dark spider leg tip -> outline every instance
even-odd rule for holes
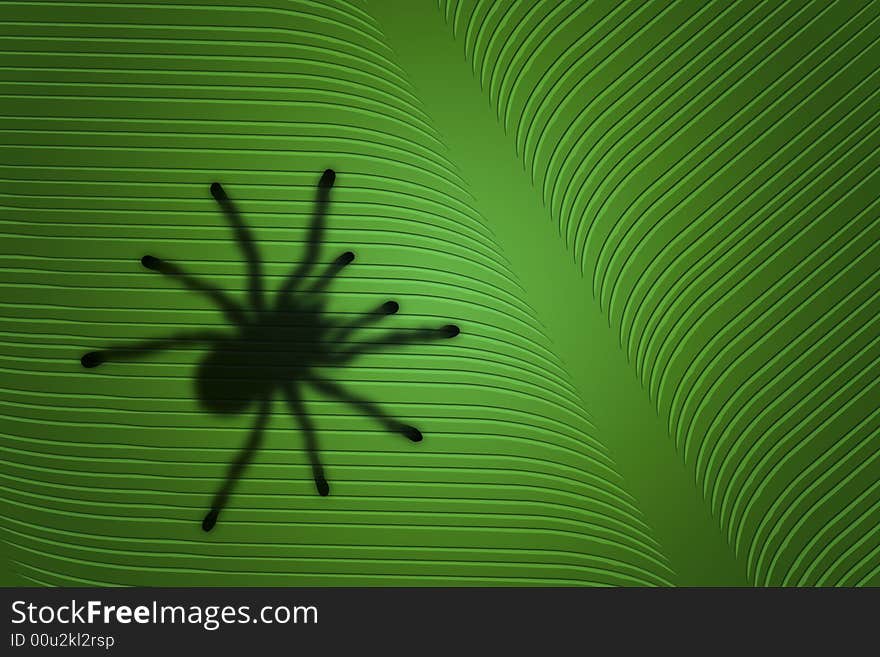
[[[350,251],[347,251],[337,257],[336,262],[341,265],[345,265],[349,264],[354,261],[355,257],[354,253]]]
[[[80,360],[83,367],[88,368],[93,368],[101,365],[104,361],[104,356],[102,352],[98,351],[92,351],[94,352],[89,352],[83,355]]]
[[[141,259],[141,264],[146,268],[152,270],[157,270],[161,267],[162,261],[158,258],[154,256],[150,255],[144,255]]]
[[[214,508],[207,514],[203,520],[202,525],[202,529],[206,532],[211,531],[215,526],[219,516],[219,509]]]
[[[328,189],[332,187],[335,181],[336,174],[334,170],[330,169],[326,169],[323,173],[320,180],[319,185],[320,189]]]
[[[399,309],[399,304],[395,301],[391,300],[386,302],[380,306],[380,311],[385,314],[389,315],[397,313]]]
[[[401,425],[399,429],[400,432],[409,439],[414,442],[419,442],[423,440],[423,436],[420,430],[413,426],[409,425]]]
[[[212,195],[218,202],[228,200],[228,196],[220,183],[215,182],[210,185],[210,191]]]
[[[315,482],[319,495],[324,496],[328,496],[330,491],[329,484],[326,479],[323,475],[315,475]]]
[[[446,338],[452,338],[460,334],[460,328],[456,325],[451,324],[443,326],[440,330],[441,332]]]

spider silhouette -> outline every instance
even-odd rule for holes
[[[251,235],[238,210],[221,185],[213,182],[210,190],[233,229],[247,263],[248,303],[243,306],[221,289],[186,272],[180,266],[147,254],[140,261],[145,268],[173,278],[185,287],[210,298],[235,329],[233,333],[199,330],[187,331],[130,345],[123,345],[86,353],[80,360],[83,367],[94,368],[107,362],[136,358],[154,352],[195,344],[211,347],[198,366],[195,378],[197,396],[205,410],[219,414],[240,413],[253,404],[258,405],[257,416],[247,441],[228,470],[201,525],[205,532],[213,529],[237,482],[261,442],[275,393],[284,397],[304,436],[317,492],[325,497],[330,491],[320,458],[316,432],[302,400],[301,389],[305,384],[347,403],[375,419],[388,430],[416,442],[423,440],[421,431],[388,415],[375,402],[353,395],[342,386],[320,375],[315,369],[324,366],[344,366],[364,353],[377,351],[384,346],[455,337],[460,329],[452,323],[441,327],[391,331],[374,340],[351,341],[358,331],[400,310],[396,301],[389,301],[347,323],[334,322],[325,312],[326,298],[322,294],[334,278],[355,259],[350,250],[336,257],[318,276],[311,276],[320,254],[329,196],[335,180],[335,172],[328,168],[319,179],[314,218],[310,226],[304,260],[286,276],[271,303],[267,302],[263,281],[261,261]]]

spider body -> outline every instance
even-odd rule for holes
[[[318,494],[326,497],[330,490],[319,455],[317,437],[302,398],[302,387],[307,385],[347,403],[375,419],[389,431],[417,442],[422,440],[421,431],[386,414],[377,403],[358,397],[322,374],[323,368],[344,366],[362,354],[393,345],[456,337],[459,327],[450,324],[441,327],[392,331],[370,341],[352,340],[364,329],[399,310],[398,302],[388,301],[347,323],[336,322],[326,310],[325,288],[356,257],[349,250],[341,254],[318,275],[312,275],[320,252],[329,192],[335,182],[335,173],[328,169],[320,178],[316,207],[303,260],[284,280],[270,304],[267,300],[256,246],[236,207],[218,182],[211,184],[211,192],[232,226],[248,266],[248,303],[243,305],[218,288],[190,274],[177,265],[149,254],[140,259],[143,267],[170,277],[212,300],[225,315],[234,329],[230,332],[194,330],[140,343],[90,352],[82,356],[81,364],[88,368],[194,343],[208,347],[197,367],[194,380],[197,397],[205,410],[220,415],[238,414],[256,405],[256,420],[248,440],[231,466],[201,525],[206,532],[212,530],[235,485],[260,444],[273,399],[284,398],[304,437]]]
[[[320,304],[297,308],[290,306],[280,309],[273,309],[229,335],[218,336],[198,365],[195,378],[197,396],[207,410],[221,415],[241,412],[265,395],[275,395],[295,383],[308,380],[313,374],[313,369],[326,364],[328,349],[323,337],[331,327],[323,320]]]

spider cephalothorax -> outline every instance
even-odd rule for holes
[[[185,272],[177,265],[148,254],[140,260],[144,267],[174,278],[188,288],[210,297],[235,329],[231,332],[193,330],[141,343],[86,353],[81,359],[82,366],[92,369],[108,361],[127,359],[196,342],[211,347],[199,364],[195,379],[197,396],[205,409],[222,414],[238,413],[257,403],[257,419],[249,437],[216,494],[201,527],[209,532],[214,526],[234,486],[261,441],[273,397],[278,393],[284,397],[304,436],[318,493],[326,496],[330,490],[320,461],[314,429],[299,392],[305,384],[346,402],[378,420],[387,429],[416,442],[422,439],[421,431],[384,413],[376,403],[353,395],[342,386],[318,374],[317,367],[345,365],[362,354],[388,345],[455,337],[460,329],[452,324],[436,328],[392,331],[373,341],[352,341],[359,330],[400,309],[396,302],[388,301],[348,323],[334,322],[324,311],[326,286],[356,257],[349,251],[341,254],[317,276],[311,276],[320,252],[329,193],[335,181],[335,172],[327,169],[320,178],[315,215],[311,224],[304,259],[285,279],[270,302],[265,295],[261,265],[256,246],[237,209],[219,183],[211,184],[211,191],[232,226],[248,267],[248,302],[244,306],[213,285]]]

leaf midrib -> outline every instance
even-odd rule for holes
[[[452,158],[476,197],[474,205],[494,233],[500,249],[511,262],[526,292],[524,300],[536,310],[584,405],[596,416],[597,436],[615,462],[628,491],[635,497],[671,565],[677,585],[743,586],[748,584],[745,568],[727,544],[667,432],[596,301],[588,293],[570,253],[552,227],[552,221],[515,152],[512,140],[505,134],[437,8],[404,0],[382,0],[369,6],[448,147]]]

